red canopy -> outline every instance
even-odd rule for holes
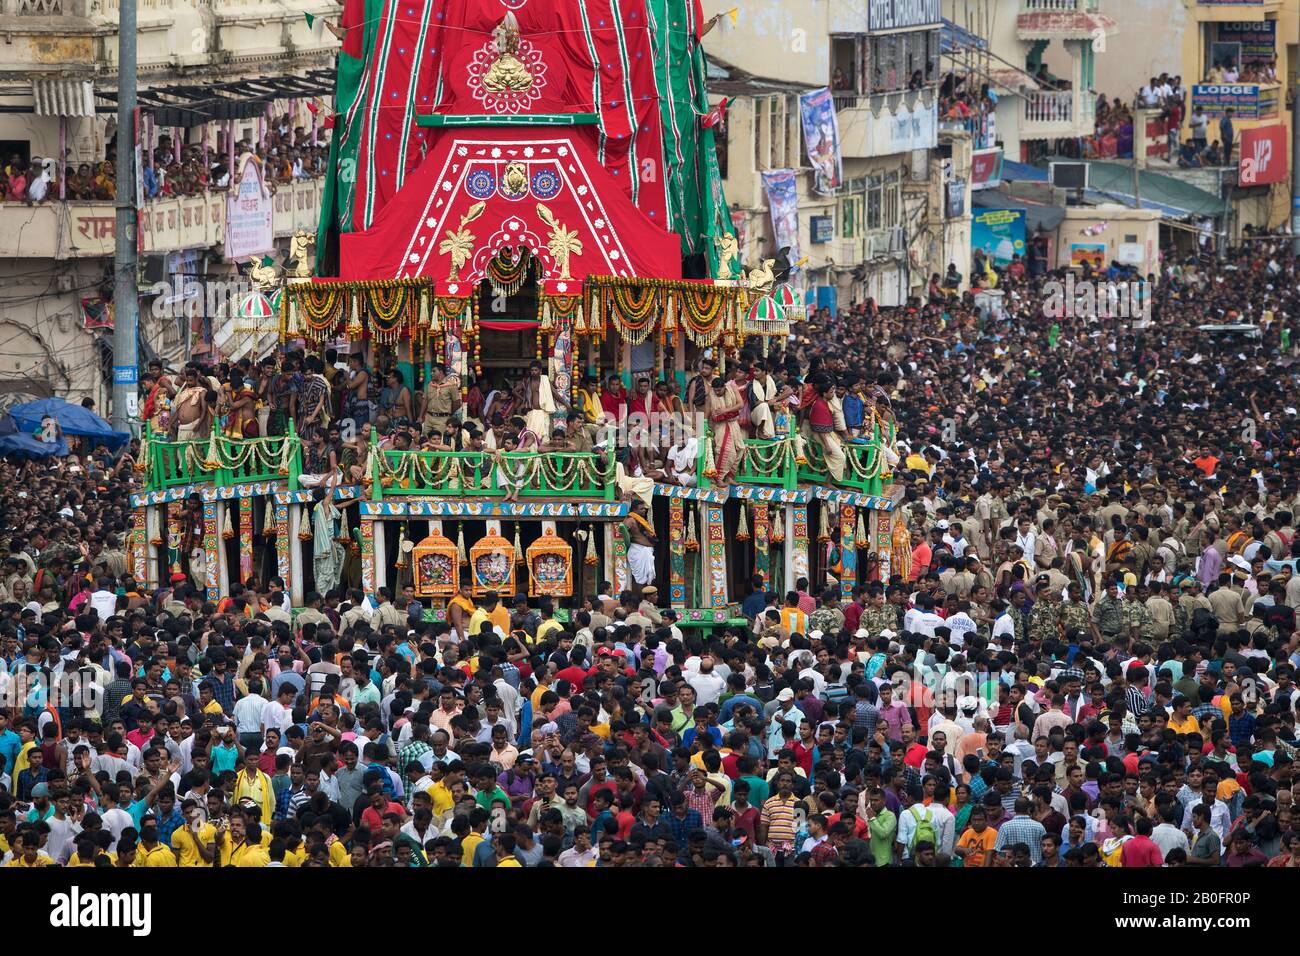
[[[409,174],[399,194],[376,217],[370,230],[342,235],[340,279],[375,280],[425,275],[441,283],[450,273],[451,255],[439,250],[450,234],[465,228],[472,236],[472,251],[458,278],[468,284],[482,278],[488,261],[502,246],[525,246],[544,264],[548,281],[560,278],[560,268],[547,244],[561,231],[572,235],[568,274],[577,284],[588,275],[636,276],[669,279],[681,278],[680,241],[641,212],[597,158],[582,127],[472,127],[443,133],[418,168]]]

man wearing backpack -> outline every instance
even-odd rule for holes
[[[934,796],[927,801],[921,786],[909,787],[905,794],[912,804],[899,812],[897,842],[899,850],[899,857],[904,863],[911,858],[918,844],[929,843],[934,847],[938,858],[938,865],[947,867],[953,854],[955,820],[953,814],[945,808],[948,799],[947,786],[939,780]]]

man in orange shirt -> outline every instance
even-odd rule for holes
[[[982,806],[976,806],[971,812],[968,828],[962,833],[955,846],[955,855],[961,859],[963,867],[981,867],[988,866],[997,840],[997,831],[988,826],[986,813]]]

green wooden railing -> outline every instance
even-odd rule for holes
[[[775,440],[747,439],[741,461],[734,480],[740,484],[765,485],[777,486],[787,490],[794,490],[797,484],[796,448],[794,440],[788,438]]]
[[[617,493],[614,450],[587,452],[508,453],[401,450],[379,450],[372,441],[371,466],[371,499],[377,501],[391,495],[413,495],[447,497],[505,497],[513,486],[518,489],[518,498],[582,498],[614,501]]]
[[[291,421],[287,435],[248,439],[233,438],[220,434],[216,429],[205,439],[175,440],[155,437],[147,427],[145,434],[147,451],[143,458],[146,490],[155,491],[191,484],[213,483],[218,486],[252,482],[286,480],[290,491],[297,490],[301,466],[301,444]]]
[[[379,450],[372,435],[370,499],[380,502],[386,495],[501,498],[517,485],[519,498],[574,498],[615,501],[617,494],[614,448],[599,452],[513,453]],[[193,484],[228,484],[286,480],[288,490],[298,490],[302,464],[301,442],[290,423],[288,435],[253,439],[235,439],[216,433],[202,440],[175,441],[156,437],[146,428],[145,486],[150,492]],[[798,459],[795,439],[748,439],[734,481],[739,484],[796,489],[800,482],[851,489],[874,495],[884,494],[884,440],[876,429],[869,440],[843,443],[846,463],[842,476],[833,478],[826,465],[821,443],[815,439],[803,441],[804,459]],[[700,489],[711,488],[706,465],[711,437],[707,431],[700,437],[696,472]]]

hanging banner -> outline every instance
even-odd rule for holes
[[[793,264],[801,258],[799,247],[798,199],[797,176],[793,169],[765,171],[761,174],[768,203],[776,249],[789,247],[788,258],[792,265],[792,272],[797,271]]]
[[[826,87],[801,95],[799,99],[801,119],[808,156],[814,172],[814,191],[823,195],[830,194],[843,183],[843,174],[838,123],[831,91]]]
[[[1276,124],[1241,130],[1240,136],[1239,186],[1254,186],[1283,182],[1287,178],[1288,166],[1287,131],[1285,125]]]
[[[1019,209],[990,209],[980,211],[973,215],[971,227],[971,251],[980,250],[998,266],[1004,266],[1010,263],[1014,255],[1024,255],[1026,239],[1025,212]]]
[[[273,208],[272,196],[263,179],[261,164],[252,153],[245,153],[236,164],[239,174],[227,197],[227,215],[224,241],[225,253],[228,260],[235,261],[274,251]]]
[[[1000,148],[972,152],[972,164],[970,181],[972,190],[986,189],[998,186],[1001,181],[1003,153]]]

